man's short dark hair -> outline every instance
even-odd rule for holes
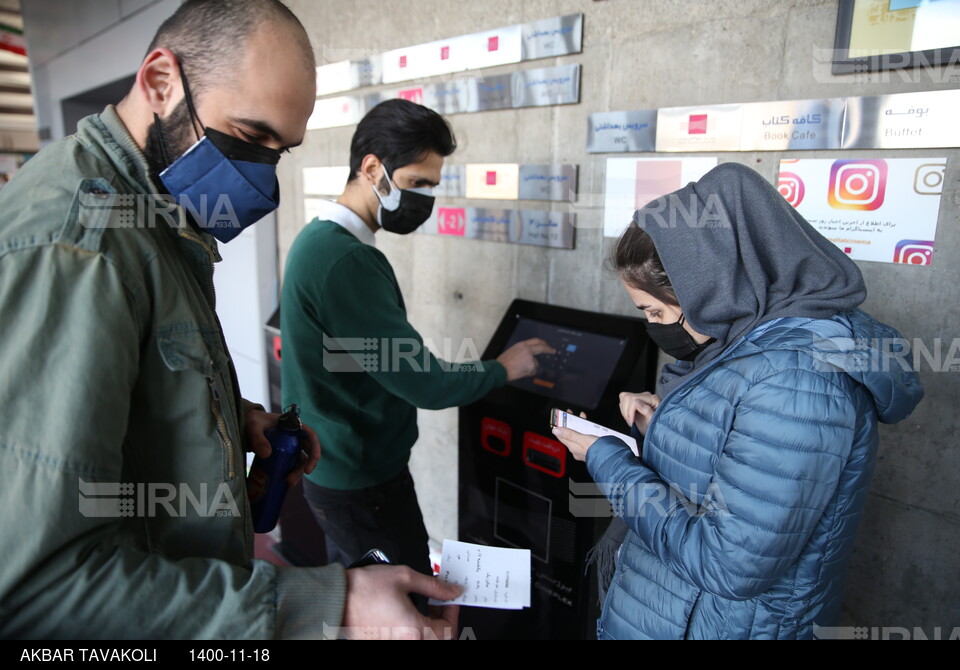
[[[197,98],[212,85],[230,79],[243,59],[248,38],[260,27],[270,22],[289,27],[292,39],[297,41],[303,53],[305,68],[315,69],[315,58],[306,30],[294,14],[280,0],[186,0],[160,27],[149,47],[147,53],[161,47],[169,49],[177,56],[189,79],[191,93]]]
[[[378,104],[360,122],[351,142],[350,173],[348,183],[357,178],[364,157],[371,154],[377,156],[391,174],[397,169],[422,161],[432,151],[443,157],[451,155],[456,150],[456,141],[452,130],[444,118],[439,114],[421,105],[402,99],[393,99]]]

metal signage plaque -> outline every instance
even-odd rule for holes
[[[534,69],[512,73],[513,85],[513,94],[512,107],[516,108],[570,104],[579,103],[580,81],[580,64],[575,64],[548,68]]]
[[[520,219],[520,224],[517,229],[518,237],[510,241],[519,244],[541,246],[547,247],[573,249],[574,242],[575,214],[564,212],[533,210],[520,210],[516,213]]]
[[[467,113],[528,107],[573,104],[579,102],[580,88],[580,64],[573,64],[548,68],[536,68],[518,72],[481,78],[464,79],[436,84],[417,85],[360,95],[342,96],[318,99],[307,126],[309,130],[338,127],[357,124],[369,110],[384,100],[398,98],[410,100],[445,114]]]
[[[596,113],[588,116],[587,149],[588,153],[652,152],[656,150],[657,110],[643,110],[641,111],[627,111]]]
[[[573,164],[520,165],[515,164],[445,164],[441,172],[441,183],[433,189],[433,195],[442,198],[462,198],[572,202],[577,199],[578,166]],[[303,168],[303,193],[307,196],[337,196],[342,193],[349,175],[349,166],[323,166]]]
[[[578,166],[571,164],[557,164],[553,165],[521,165],[519,170],[518,199],[523,200],[539,200],[565,202],[571,202],[576,200],[578,184]]]
[[[754,151],[943,148],[960,147],[960,127],[955,122],[956,110],[960,108],[960,89],[872,96],[749,103],[591,114],[588,118],[587,151],[591,153],[643,152]],[[656,134],[651,144],[650,133]]]
[[[439,185],[433,189],[433,195],[437,197],[447,197],[451,198],[460,197],[464,197],[466,192],[466,166],[462,165],[446,165],[442,168],[441,175],[441,180]]]
[[[466,197],[473,199],[516,200],[534,200],[568,202],[576,200],[578,166],[571,165],[468,164],[466,168]]]
[[[957,121],[960,104],[960,90],[950,90],[897,94],[847,99],[847,110],[843,128],[842,149],[890,149],[960,147],[960,125]]]
[[[512,108],[512,73],[471,80],[468,85],[468,90],[475,95],[469,97],[467,112],[489,111],[507,109]]]
[[[742,118],[740,151],[768,151],[834,149],[840,149],[846,100],[842,98],[756,103],[742,104]]]
[[[583,14],[574,14],[526,23],[521,26],[522,36],[522,43],[521,60],[525,61],[573,54],[582,52]]]
[[[429,87],[425,91],[424,105],[444,115],[470,112],[471,100],[476,98],[475,88],[476,80],[461,80],[455,82],[435,84]]]
[[[424,233],[507,243],[557,248],[574,249],[575,214],[564,212],[463,207],[438,207],[420,230]]]

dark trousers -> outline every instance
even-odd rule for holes
[[[304,495],[315,518],[325,533],[329,563],[338,562],[348,566],[372,549],[381,549],[394,564],[406,565],[423,574],[432,575],[427,536],[410,471],[406,468],[399,476],[383,484],[359,490],[338,490],[321,487],[304,478]]]

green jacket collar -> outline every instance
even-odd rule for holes
[[[160,193],[164,192],[152,178],[149,165],[143,151],[132,137],[119,115],[114,105],[108,105],[101,114],[84,118],[79,122],[77,135],[86,143],[97,147],[106,154],[105,158],[116,166],[121,177],[132,185],[135,190],[144,193]],[[212,262],[218,262],[222,260],[216,240],[210,235],[188,225],[170,230],[182,238],[200,244],[208,254]],[[186,213],[181,211],[181,216],[185,219]]]
[[[77,134],[85,141],[100,147],[120,170],[120,176],[135,185],[139,191],[146,193],[160,192],[151,177],[148,163],[142,150],[131,136],[113,105],[108,105],[101,114],[88,117],[79,121]]]

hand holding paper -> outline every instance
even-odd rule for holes
[[[456,604],[468,606],[519,610],[530,606],[531,572],[531,555],[529,550],[492,547],[444,539],[441,561],[440,577],[444,582],[460,585],[464,590],[459,597],[445,603],[431,600],[431,604]]]
[[[633,437],[617,432],[588,420],[566,412],[554,410],[555,415],[552,423],[556,427],[569,429],[583,435],[599,437],[610,436],[616,437],[627,445],[635,456],[639,457],[639,450],[636,441]]]

